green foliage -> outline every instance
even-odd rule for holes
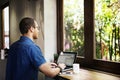
[[[70,47],[66,49],[65,47],[65,51],[75,51],[79,53],[78,55],[79,55],[83,56],[84,48],[84,28],[83,23],[84,25],[83,21],[84,23],[83,7],[83,3],[81,3],[82,0],[65,0],[64,3],[65,3],[64,6],[64,18],[65,34],[65,38],[66,44],[67,42]],[[80,2],[82,5],[81,7]]]
[[[95,26],[96,44],[96,57],[97,59],[101,59],[105,58],[107,60],[113,60],[118,61],[116,60],[120,59],[120,47],[119,43],[120,37],[120,32],[119,28],[120,24],[120,11],[119,13],[120,3],[116,1],[119,1],[117,0],[95,0]],[[84,22],[84,10],[83,1],[85,0],[64,0],[64,24],[65,30],[64,28],[65,36],[64,38],[65,42],[65,51],[74,51],[78,52],[80,56],[84,56]]]
[[[103,58],[104,56],[107,57],[108,60],[112,60],[116,60],[116,56],[114,59],[112,59],[113,54],[114,55],[118,56],[116,54],[116,50],[120,50],[119,49],[120,46],[118,45],[119,43],[118,44],[119,38],[119,24],[120,20],[119,16],[120,18],[119,13],[120,15],[119,10],[120,6],[118,5],[120,5],[118,1],[117,3],[118,0],[96,0],[95,3],[95,25],[96,41],[96,53],[97,59]],[[99,44],[102,44],[103,42],[104,46],[104,47],[102,45]],[[102,49],[104,48],[105,47],[107,50]],[[101,49],[102,50],[104,51],[102,53]]]

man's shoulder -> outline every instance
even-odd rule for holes
[[[15,42],[9,47],[27,47],[25,48],[30,47],[34,47],[36,45],[33,43],[29,43],[26,41],[21,41],[19,40]]]

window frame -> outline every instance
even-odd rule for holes
[[[96,60],[95,57],[95,51],[96,53],[95,46],[96,48],[95,41],[95,35],[94,20],[94,0],[84,0],[84,39],[85,37],[84,41],[85,39],[84,44],[84,50],[85,48],[84,59],[83,57],[79,57],[78,55],[76,62],[79,63],[80,63],[81,67],[85,67],[95,69],[104,71],[116,74],[120,74],[120,63],[107,61],[100,60]],[[63,6],[64,0],[57,0],[56,4],[57,8],[57,53],[60,53],[60,51],[63,51]]]

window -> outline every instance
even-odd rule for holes
[[[64,38],[64,47],[63,45],[64,51],[75,51],[77,52],[79,56],[84,56],[84,5],[83,0],[64,0],[64,6],[63,4],[64,8],[63,7],[64,11],[63,9],[64,13],[63,18],[64,16],[63,20],[64,19],[63,24],[64,28],[63,26]]]
[[[120,10],[119,8],[120,4],[117,0],[95,0],[95,25],[96,41],[96,59],[100,59],[110,61],[120,62],[120,28],[119,30],[120,26],[120,14],[119,10]]]
[[[3,32],[2,34],[3,38],[2,36],[3,44],[3,48],[8,48],[9,50],[9,7],[7,6],[3,8],[2,11],[2,31],[3,29],[2,33]]]
[[[84,13],[83,12],[84,16],[84,20],[83,18],[84,26],[84,59],[83,57],[79,57],[78,55],[77,60],[76,62],[80,63],[80,65],[85,67],[101,70],[113,73],[120,74],[119,70],[120,64],[120,63],[112,62],[114,61],[102,60],[101,58],[97,58],[96,51],[97,53],[96,46],[97,48],[96,41],[97,43],[96,39],[99,41],[101,40],[99,38],[100,36],[95,36],[99,33],[96,33],[97,28],[96,23],[97,23],[96,16],[96,2],[94,1],[112,1],[110,0],[83,0],[84,4],[84,11],[83,9]],[[58,29],[57,34],[57,48],[58,54],[59,52],[64,50],[64,26],[65,28],[64,23],[64,1],[67,1],[65,0],[57,0],[57,31]],[[73,0],[71,1],[75,1],[77,0]],[[105,36],[104,36],[102,37],[107,37]],[[118,41],[117,39],[116,42]],[[115,0],[111,0],[113,1]],[[79,5],[81,5],[80,3]],[[73,8],[72,10],[74,10]],[[97,38],[95,37],[99,37]]]

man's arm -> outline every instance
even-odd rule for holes
[[[66,68],[65,67],[65,65],[63,64],[59,64],[59,67],[57,67],[57,66],[52,64],[51,66],[51,63],[46,63],[48,62],[45,63],[40,66],[39,65],[39,70],[43,72],[46,76],[50,77],[54,77],[59,74],[60,70]],[[53,67],[54,66],[56,67]],[[61,68],[62,69],[60,69],[60,68]]]

